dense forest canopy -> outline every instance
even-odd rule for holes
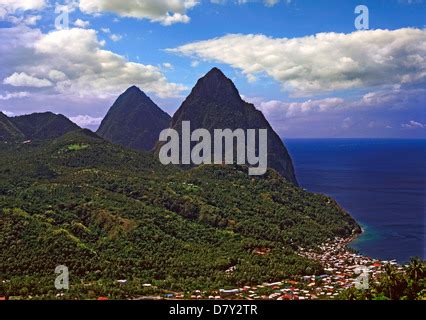
[[[46,295],[54,293],[53,283],[55,266],[62,265],[69,267],[73,292],[78,297],[87,297],[94,292],[113,295],[118,279],[127,279],[130,284],[124,288],[116,288],[118,297],[146,294],[148,289],[143,287],[142,283],[153,283],[159,288],[170,290],[216,289],[278,280],[293,274],[319,274],[322,270],[321,265],[295,254],[299,246],[312,247],[336,236],[347,237],[360,230],[358,224],[331,199],[323,195],[313,194],[296,187],[271,169],[263,177],[249,177],[244,166],[202,166],[186,170],[177,167],[161,165],[151,153],[132,151],[105,141],[90,131],[78,129],[54,140],[28,143],[1,143],[0,149],[0,293],[11,295]],[[260,248],[269,250],[267,255],[259,255],[255,253]],[[233,273],[226,272],[229,268],[235,268]]]

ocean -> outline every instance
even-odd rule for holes
[[[400,263],[404,263],[414,256],[425,258],[426,171],[426,140],[353,139],[286,139],[285,143],[294,161],[297,177],[301,186],[309,191],[326,194],[337,200],[341,206],[351,214],[363,228],[365,233],[350,245],[363,254],[377,259],[388,260],[396,259]]]

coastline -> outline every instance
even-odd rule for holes
[[[384,269],[387,264],[397,266],[398,270],[403,270],[403,267],[398,265],[395,261],[383,261],[359,254],[352,251],[347,245],[359,237],[362,233],[355,232],[350,237],[344,238],[335,237],[326,242],[314,249],[309,249],[299,248],[298,253],[300,256],[317,261],[324,267],[324,273],[320,275],[313,275],[299,276],[272,283],[265,283],[253,286],[246,286],[229,290],[221,289],[216,291],[204,292],[197,290],[188,295],[181,293],[169,293],[165,298],[171,300],[181,300],[185,299],[194,300],[231,300],[235,299],[240,300],[336,300],[342,292],[352,287],[366,288],[371,282],[376,281],[377,277],[384,272]]]
[[[333,300],[337,299],[344,290],[364,284],[361,282],[367,278],[367,286],[369,280],[375,280],[383,271],[386,264],[390,263],[396,265],[396,262],[382,261],[353,252],[348,245],[360,237],[365,232],[365,228],[360,226],[353,230],[351,236],[344,238],[335,237],[320,245],[313,249],[306,249],[299,247],[297,254],[303,257],[319,262],[324,267],[324,273],[320,275],[315,275],[297,276],[277,282],[271,283],[263,283],[259,285],[249,286],[227,290],[223,289],[207,292],[199,290],[193,291],[190,295],[182,293],[169,293],[164,297],[159,296],[158,299],[177,300]],[[360,281],[360,276],[363,277]]]
[[[425,237],[425,232],[423,220],[424,210],[424,185],[422,181],[425,171],[424,161],[425,149],[424,139],[417,140],[409,139],[350,139],[286,139],[287,146],[296,164],[297,175],[301,185],[308,191],[326,195],[336,200],[342,208],[352,216],[364,229],[362,234],[349,245],[363,254],[383,260],[396,259],[401,265],[409,262],[411,257],[417,256],[425,259],[425,252],[422,244]]]

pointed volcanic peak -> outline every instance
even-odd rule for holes
[[[24,135],[13,123],[10,118],[5,115],[4,113],[0,112],[0,141],[4,142],[24,140]]]
[[[160,132],[169,127],[170,123],[171,117],[157,106],[145,93],[135,86],[132,86],[123,93],[116,101],[108,112],[101,124],[97,132],[99,136],[113,143],[121,145],[132,149],[149,151],[153,149],[159,137]]]
[[[248,103],[243,100],[233,82],[228,78],[218,68],[214,68],[199,80],[189,96],[183,103],[172,119],[172,128],[180,132],[181,130],[183,121],[190,121],[191,131],[202,128],[209,130],[213,135],[214,129],[241,129],[245,130],[252,129],[268,129],[268,167],[274,169],[288,180],[297,185],[294,167],[292,160],[283,142],[260,111],[256,109],[254,105]]]
[[[225,128],[241,128],[241,119],[247,112],[246,104],[242,99],[234,83],[218,68],[213,68],[203,77],[199,79],[189,95],[174,115],[172,121],[172,127],[176,129],[182,121],[190,120],[196,124],[203,125],[207,129],[219,129],[225,126]]]
[[[239,93],[233,82],[228,78],[225,75],[221,70],[217,68],[213,68],[203,77],[199,79],[188,98],[188,100],[202,100],[210,102],[224,103],[234,105],[242,102],[241,98]]]
[[[59,114],[55,114],[51,112],[47,112],[43,113],[37,113],[10,118],[13,123],[24,135],[27,140],[48,140],[57,138],[69,132],[80,129],[81,128],[64,116]]]

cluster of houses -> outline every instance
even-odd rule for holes
[[[403,272],[403,267],[397,265],[396,261],[379,261],[358,254],[349,250],[347,246],[352,239],[335,238],[327,242],[315,249],[309,249],[299,248],[298,254],[309,259],[317,261],[323,266],[324,274],[320,275],[311,275],[283,280],[279,282],[269,283],[253,286],[246,286],[239,288],[227,290],[223,289],[213,292],[204,292],[200,290],[196,290],[189,295],[182,293],[169,293],[158,296],[141,297],[138,299],[147,299],[151,300],[162,299],[190,299],[194,300],[203,299],[217,300],[228,299],[269,300],[325,300],[336,299],[343,290],[350,288],[354,286],[361,289],[367,289],[377,278],[384,271],[384,267],[388,264],[396,266],[397,270]],[[125,285],[128,280],[118,280],[119,285]],[[227,270],[227,274],[235,271],[235,267]],[[152,284],[142,284],[146,288],[152,287]],[[6,299],[0,296],[0,300]],[[98,299],[108,299],[102,297]],[[264,255],[268,252],[262,252]]]
[[[324,268],[324,274],[320,275],[304,276],[273,283],[266,283],[255,286],[249,286],[228,290],[222,289],[212,294],[198,290],[192,293],[191,297],[186,297],[182,294],[176,295],[172,295],[166,298],[179,299],[187,298],[194,299],[236,299],[259,300],[327,300],[336,299],[342,291],[354,286],[361,289],[367,289],[370,284],[374,282],[383,271],[386,264],[397,265],[396,261],[379,261],[360,255],[349,250],[347,246],[352,239],[335,238],[329,241],[315,249],[307,250],[303,248],[299,248],[299,254],[307,258],[320,262]],[[403,267],[398,267],[401,271]]]

